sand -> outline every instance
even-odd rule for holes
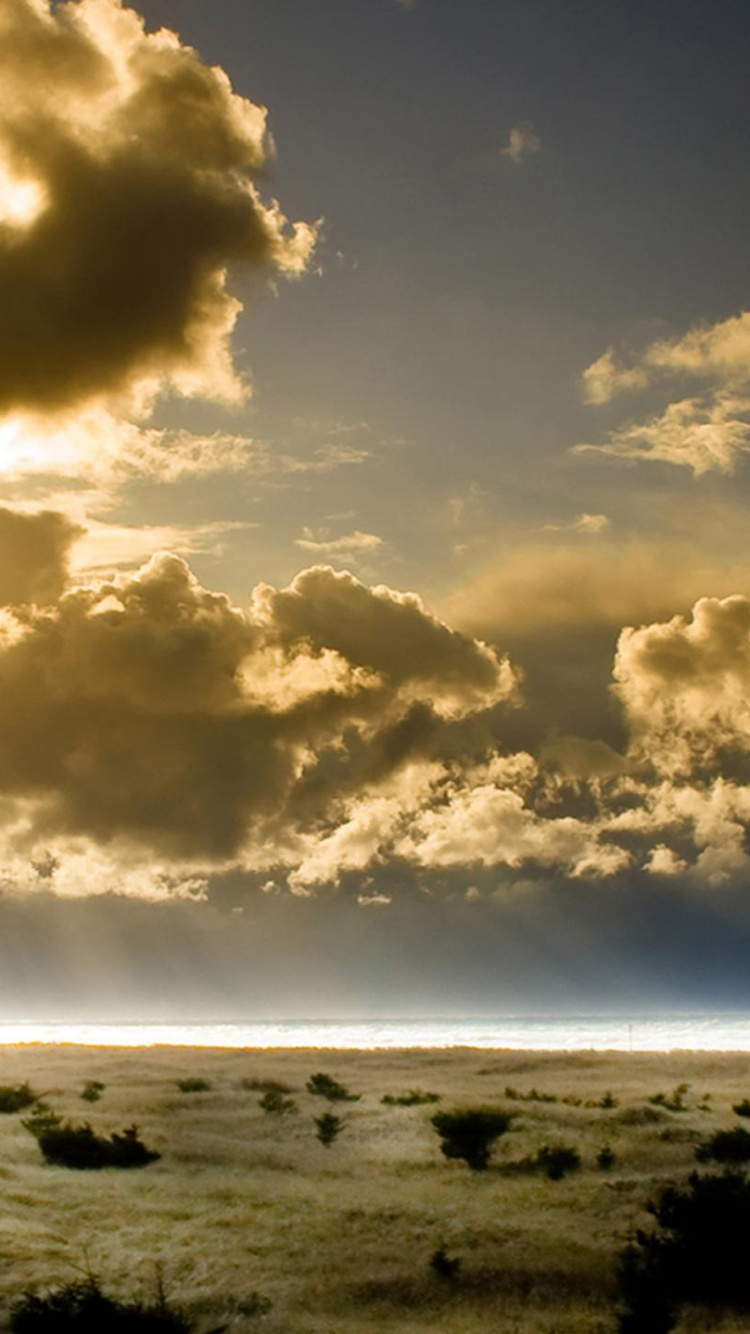
[[[695,1144],[712,1130],[737,1123],[731,1104],[750,1095],[750,1058],[746,1054],[536,1053],[466,1050],[381,1052],[156,1048],[1,1047],[0,1084],[28,1081],[59,1111],[106,1134],[136,1122],[146,1143],[162,1152],[160,1161],[140,1171],[78,1172],[46,1165],[20,1114],[0,1116],[0,1321],[20,1290],[67,1282],[86,1271],[95,1273],[106,1290],[120,1297],[149,1296],[160,1268],[172,1299],[207,1330],[226,1320],[237,1333],[261,1329],[269,1334],[350,1334],[395,1328],[402,1334],[601,1334],[614,1329],[616,1255],[636,1227],[648,1224],[645,1204],[668,1182],[683,1181],[694,1166]],[[387,1107],[380,1098],[413,1088],[439,1093],[442,1107],[486,1105],[511,1110],[517,1118],[484,1174],[443,1158],[430,1119],[435,1106]],[[314,1119],[330,1106],[305,1092],[306,1080],[324,1070],[361,1095],[361,1101],[331,1107],[346,1120],[341,1136],[328,1150],[316,1140]],[[561,1141],[578,1149],[584,1165],[559,1183],[512,1167],[543,1145]],[[299,1110],[282,1118],[264,1112],[245,1080],[279,1080],[291,1089]],[[688,1311],[679,1330],[749,1330],[749,1322]],[[430,1257],[440,1245],[462,1262],[457,1282],[442,1281],[430,1268]],[[690,1084],[682,1113],[653,1107],[648,1098]],[[79,1094],[89,1079],[106,1085],[100,1101],[89,1106]],[[506,1088],[552,1095],[556,1103],[508,1098]],[[609,1173],[597,1167],[597,1154],[609,1144],[618,1158]],[[182,1093],[179,1079],[206,1079],[209,1092]],[[594,1106],[609,1089],[617,1107]]]

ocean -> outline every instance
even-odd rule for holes
[[[376,1049],[466,1047],[574,1051],[590,1050],[641,1051],[750,1051],[750,1013],[695,1013],[606,1016],[589,1015],[479,1018],[288,1020],[67,1022],[13,1021],[0,1019],[0,1044],[71,1044],[130,1047],[161,1045],[224,1048],[261,1048]]]

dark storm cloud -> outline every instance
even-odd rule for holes
[[[0,135],[0,410],[57,411],[102,398],[144,401],[162,385],[226,398],[243,392],[233,367],[228,340],[241,305],[225,291],[227,266],[238,261],[293,275],[304,270],[314,242],[314,229],[302,224],[290,228],[277,206],[262,201],[254,183],[270,154],[264,109],[235,95],[223,71],[205,66],[195,52],[165,30],[148,36],[139,17],[115,0],[85,0],[53,9],[43,0],[4,0],[0,21],[0,76],[3,86]]]

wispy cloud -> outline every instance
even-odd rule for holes
[[[501,155],[510,159],[514,164],[518,164],[527,157],[541,151],[541,141],[531,122],[524,121],[519,123],[511,128],[506,146],[501,149]]]

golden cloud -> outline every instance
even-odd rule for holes
[[[315,241],[315,228],[305,223],[290,225],[275,202],[262,200],[255,184],[271,155],[264,109],[235,94],[222,70],[208,67],[169,30],[148,34],[140,17],[114,0],[82,0],[53,8],[46,0],[4,0],[0,24],[0,313],[0,410],[55,413],[92,402],[141,403],[167,384],[180,392],[235,400],[245,389],[232,364],[229,339],[241,306],[226,290],[227,267],[241,262],[294,276],[306,269]]]

